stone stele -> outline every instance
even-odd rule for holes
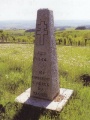
[[[47,9],[42,9],[44,10],[38,10],[37,16],[36,29],[36,34],[34,52],[33,64],[32,75],[31,95],[33,97],[41,98],[49,100],[53,100],[58,94],[59,96],[59,87],[58,70],[57,64],[56,47],[54,35],[54,25],[53,16],[53,12]]]
[[[54,24],[53,13],[51,10],[45,9],[39,9],[37,13],[36,29],[35,38],[34,55],[33,60],[32,77],[31,88],[27,90],[22,94],[15,99],[15,101],[22,103],[29,104],[35,106],[42,107],[53,110],[60,111],[66,103],[70,96],[72,95],[73,91],[73,90],[66,89],[62,88],[60,90],[59,85],[58,68],[57,62],[56,47],[55,39],[54,34]]]

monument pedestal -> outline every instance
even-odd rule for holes
[[[66,104],[73,93],[73,90],[70,89],[60,88],[60,95],[53,100],[52,101],[48,100],[42,99],[31,97],[30,98],[31,88],[30,88],[28,89],[16,98],[15,101],[21,103],[30,105],[43,108],[56,111],[61,111]]]

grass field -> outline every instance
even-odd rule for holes
[[[84,86],[80,77],[86,74],[90,76],[90,48],[88,47],[61,46],[57,45],[57,51],[58,63],[60,86],[61,87],[72,89],[74,90],[74,93],[72,97],[68,103],[64,108],[61,113],[42,109],[40,108],[35,108],[31,106],[22,105],[14,102],[15,98],[20,94],[30,87],[31,83],[32,70],[33,52],[33,48],[34,48],[33,44],[0,44],[0,120],[90,120],[90,86]]]

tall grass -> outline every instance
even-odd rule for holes
[[[58,45],[57,50],[58,56],[59,70],[62,77],[66,77],[66,79],[69,79],[73,81],[74,79],[75,81],[79,80],[80,75],[86,74],[90,74],[90,48],[88,47],[69,47],[71,46],[67,47],[62,47],[64,46],[60,47]]]
[[[27,44],[0,44],[0,120],[51,120],[49,119],[56,120],[90,120],[90,87],[88,86],[83,86],[83,84],[80,78],[80,76],[86,74],[90,75],[90,48],[88,47],[81,47],[61,46],[57,46],[57,50],[58,64],[59,73],[60,87],[68,88],[74,90],[74,94],[71,99],[68,103],[64,108],[61,113],[57,113],[37,108],[35,108],[31,106],[23,106],[20,104],[14,102],[16,96],[20,94],[30,87],[31,81],[32,70],[33,52],[33,45]]]

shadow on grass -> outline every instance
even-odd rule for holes
[[[21,109],[17,112],[13,119],[14,120],[39,120],[42,115],[43,118],[43,115],[45,119],[49,118],[47,119],[53,119],[54,117],[54,120],[59,120],[59,116],[58,112],[47,110],[42,108],[36,107],[29,105],[23,105]]]
[[[1,120],[5,117],[2,116],[5,114],[5,109],[1,103],[0,105],[0,120]]]

